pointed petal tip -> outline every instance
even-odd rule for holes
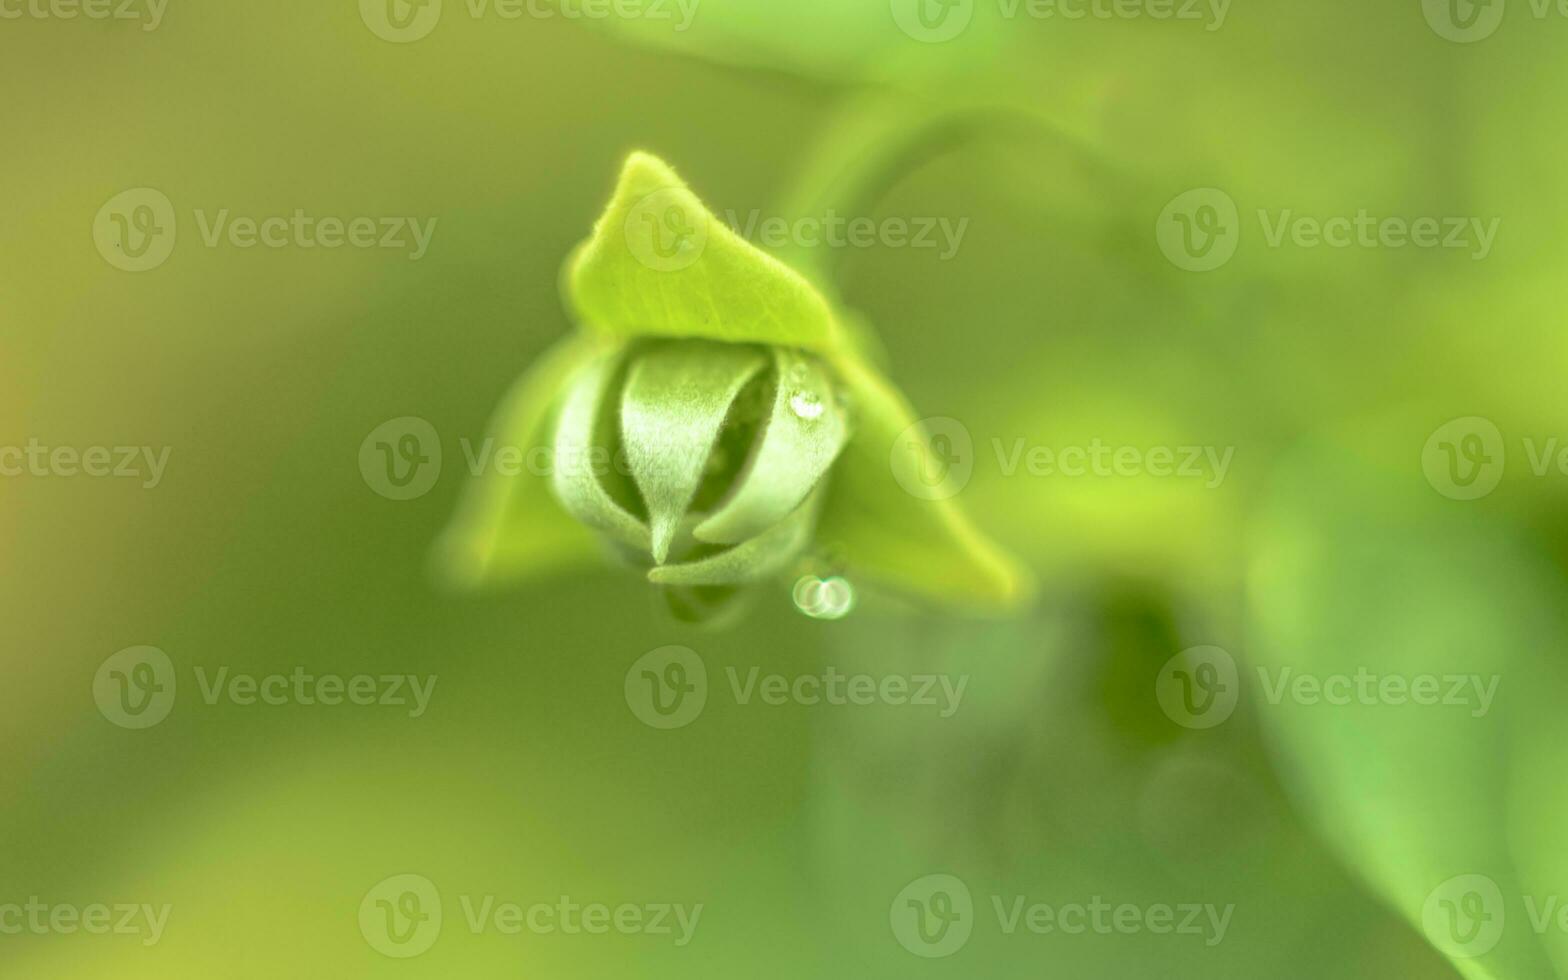
[[[624,187],[646,190],[680,186],[684,184],[671,166],[658,156],[643,150],[634,150],[627,157],[621,171],[620,182]]]
[[[652,522],[651,531],[650,550],[657,564],[662,566],[667,562],[673,542],[678,530],[679,523],[678,519],[661,519],[657,518]]]

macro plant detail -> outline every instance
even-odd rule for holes
[[[447,571],[465,584],[482,584],[542,573],[605,553],[643,572],[652,584],[670,590],[672,605],[689,612],[726,601],[741,588],[796,572],[840,574],[946,607],[992,612],[1015,609],[1028,599],[1029,581],[1023,567],[975,528],[951,500],[920,500],[900,488],[894,472],[932,472],[942,468],[911,405],[873,363],[868,329],[801,273],[740,238],[713,216],[667,165],[649,154],[634,153],[593,235],[567,260],[565,296],[580,329],[542,357],[509,394],[491,426],[498,444],[549,448],[549,474],[486,475],[476,480],[440,550]]]

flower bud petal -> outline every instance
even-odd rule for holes
[[[648,579],[655,584],[670,586],[700,586],[725,585],[762,580],[782,572],[808,546],[814,531],[818,512],[823,495],[819,489],[785,519],[762,534],[734,547],[708,557],[680,564],[663,565],[649,570]]]
[[[738,393],[767,365],[764,353],[756,347],[699,341],[658,344],[635,355],[628,374],[621,403],[621,430],[633,477],[647,507],[652,534],[651,549],[656,563],[664,564],[683,520],[708,470],[709,458]]]
[[[613,457],[613,441],[602,438],[604,413],[613,410],[614,403],[610,386],[619,374],[620,357],[611,357],[593,361],[582,369],[569,383],[559,411],[554,446],[553,490],[564,509],[578,520],[607,533],[620,542],[640,550],[650,548],[650,533],[647,525],[614,500],[604,484],[600,464],[607,468]]]
[[[791,514],[816,487],[843,447],[848,435],[844,415],[837,405],[833,384],[826,371],[815,361],[793,350],[774,348],[775,382],[772,410],[753,455],[742,472],[728,498],[693,531],[696,538],[710,543],[737,544],[768,530]]]

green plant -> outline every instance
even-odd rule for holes
[[[525,374],[494,420],[497,444],[552,448],[549,475],[485,476],[476,482],[443,546],[448,568],[469,584],[538,573],[593,553],[595,535],[688,610],[711,608],[745,586],[795,570],[842,574],[950,606],[985,611],[1013,610],[1029,596],[1028,576],[1019,564],[979,532],[949,499],[925,499],[904,490],[895,474],[942,470],[909,402],[871,363],[866,329],[793,268],[749,244],[717,220],[666,164],[639,152],[627,160],[609,207],[567,266],[567,294],[580,329]]]

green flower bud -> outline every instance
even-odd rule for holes
[[[828,472],[850,435],[842,405],[828,370],[808,353],[781,347],[681,339],[641,341],[585,364],[567,383],[555,416],[553,492],[565,511],[601,534],[635,562],[649,567],[650,581],[669,586],[731,586],[774,576],[796,560],[810,543]],[[559,465],[570,460],[613,461],[613,465]]]
[[[969,522],[950,495],[913,494],[898,475],[941,468],[913,406],[867,355],[878,346],[870,329],[791,267],[750,245],[717,219],[667,165],[646,153],[629,157],[605,213],[569,261],[563,278],[568,305],[581,329],[538,359],[504,398],[491,428],[496,446],[554,446],[551,474],[491,472],[475,480],[437,554],[447,578],[468,587],[517,580],[598,558],[606,540],[661,586],[677,615],[704,621],[733,608],[745,585],[803,566],[791,595],[806,615],[832,620],[848,612],[860,581],[966,610],[1008,612],[1024,606],[1032,592],[1028,571]],[[679,229],[680,261],[663,260],[671,229]],[[801,560],[814,543],[827,559],[816,568]]]

